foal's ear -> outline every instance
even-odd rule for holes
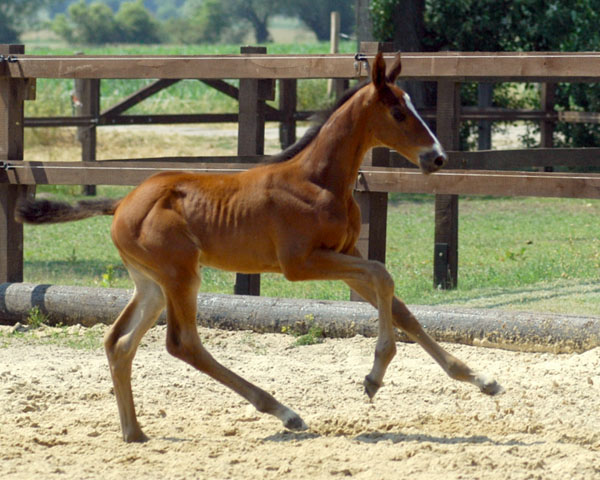
[[[401,55],[399,51],[395,57],[391,67],[388,73],[386,79],[388,83],[394,83],[400,74],[402,68],[401,59]]]
[[[386,67],[385,62],[383,58],[383,54],[380,52],[376,55],[372,69],[372,79],[373,83],[378,90],[383,89],[386,85]]]

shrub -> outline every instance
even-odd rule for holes
[[[160,34],[159,25],[144,6],[141,0],[137,0],[123,3],[116,15],[106,3],[97,1],[87,5],[84,0],[80,0],[68,7],[68,15],[60,14],[56,16],[52,24],[53,31],[70,43],[83,44],[134,43],[156,43],[160,41]]]
[[[159,27],[158,23],[144,6],[141,0],[130,1],[123,3],[114,18],[120,30],[121,36],[121,41],[126,42],[148,44],[160,42]]]

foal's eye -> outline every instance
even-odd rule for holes
[[[391,113],[393,117],[396,121],[400,122],[404,121],[406,117],[405,115],[399,107],[395,107],[391,109]]]

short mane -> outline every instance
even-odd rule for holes
[[[344,104],[359,90],[370,82],[362,82],[345,91],[332,107],[318,115],[320,121],[316,124],[310,127],[300,139],[290,146],[281,152],[268,157],[263,161],[268,164],[279,163],[289,160],[305,149],[316,137],[319,133],[322,127],[336,110]]]

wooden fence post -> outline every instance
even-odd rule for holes
[[[339,53],[339,43],[341,23],[341,18],[338,11],[332,11],[330,14],[330,53],[333,54]],[[327,85],[327,95],[339,99],[348,87],[349,83],[348,79],[342,79],[337,78],[333,79],[329,79]]]
[[[296,142],[296,121],[295,116],[297,105],[297,79],[279,79],[279,108],[282,115],[279,129],[280,135],[280,140],[281,148],[285,149]]]
[[[265,99],[274,100],[274,81],[270,80],[248,79],[240,79],[239,86],[238,146],[238,155],[264,155],[265,107]],[[249,275],[237,273],[234,290],[235,294],[260,295],[260,275],[256,274]],[[266,47],[245,46],[241,48],[241,54],[266,54]]]
[[[14,211],[18,198],[27,193],[27,187],[5,184],[0,184],[0,283],[7,282],[23,282],[23,225],[14,221]],[[4,77],[0,77],[0,161],[11,162],[23,160],[24,130],[24,101],[27,97],[27,80]],[[23,45],[0,45],[0,52],[4,57],[15,56],[18,63],[18,55],[26,53]]]
[[[541,100],[541,108],[546,114],[550,114],[554,112],[556,91],[556,84],[546,82],[541,84],[540,92]],[[555,126],[555,122],[552,120],[544,120],[540,122],[540,132],[541,136],[540,141],[540,148],[551,148],[554,146],[553,137]],[[545,166],[544,171],[550,172],[554,170],[554,168],[550,166]]]
[[[492,147],[492,122],[488,120],[480,120],[478,123],[478,150],[490,150]],[[493,94],[494,84],[489,82],[485,83],[481,81],[478,85],[478,107],[482,108],[491,107],[493,103]]]
[[[99,118],[100,110],[100,79],[75,79],[75,102],[76,112],[78,116],[90,116],[96,120]],[[95,122],[87,126],[78,127],[77,131],[78,137],[82,147],[82,161],[87,162],[96,161],[97,133]],[[96,185],[82,185],[82,194],[92,196],[96,195]]]
[[[339,46],[340,24],[340,15],[338,11],[330,11],[330,53],[333,54],[339,53]],[[329,79],[327,85],[327,95],[330,96],[335,92],[335,97],[338,99],[339,95],[337,83],[334,79]]]
[[[363,257],[385,263],[386,243],[388,194],[384,192],[354,192],[354,197],[361,209],[361,230],[356,246]],[[363,160],[362,166],[389,166],[390,151],[386,148],[376,148],[369,151]],[[393,51],[392,43],[361,42],[360,52],[367,54],[374,54],[380,51],[385,52]],[[356,292],[351,291],[350,300],[364,300]]]
[[[435,201],[434,276],[434,288],[450,289],[456,288],[458,277],[458,195],[436,195]],[[446,150],[459,150],[460,103],[460,84],[452,81],[438,81],[436,125],[437,136]]]

